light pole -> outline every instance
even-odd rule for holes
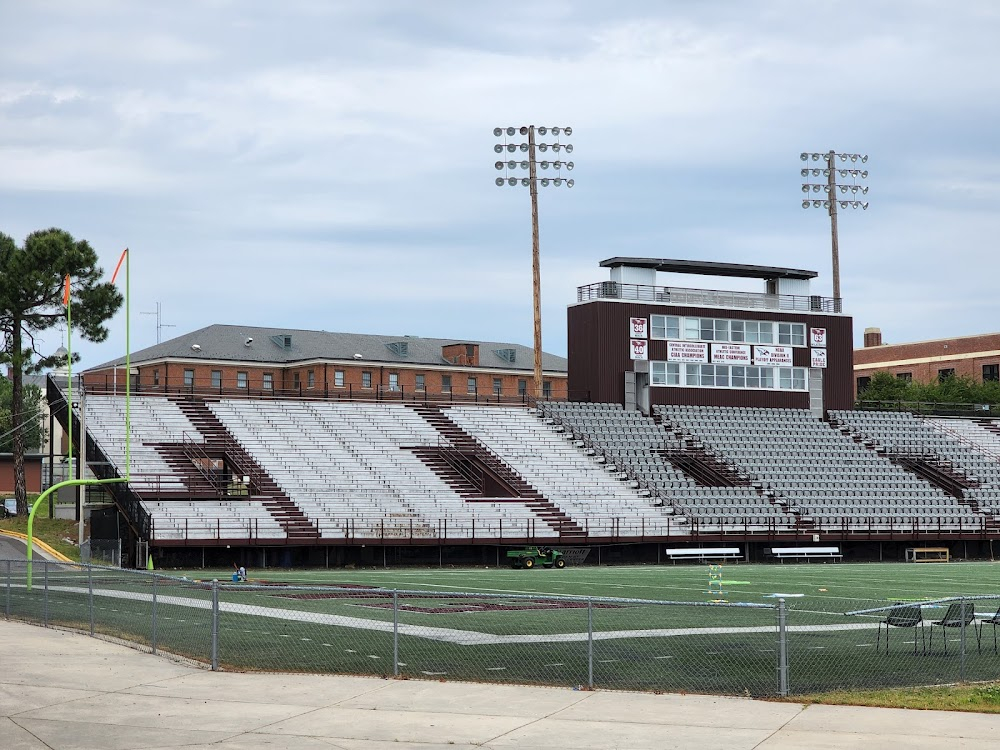
[[[832,279],[835,311],[840,313],[842,304],[841,300],[838,225],[838,207],[867,210],[868,201],[859,200],[858,196],[866,196],[869,188],[858,184],[858,180],[867,179],[869,171],[847,166],[848,161],[852,164],[866,164],[869,156],[852,153],[839,153],[831,150],[825,153],[811,152],[801,152],[800,159],[804,162],[823,162],[824,166],[803,167],[799,173],[804,178],[823,176],[827,178],[825,183],[803,182],[801,191],[805,194],[801,205],[805,210],[811,207],[827,209],[831,220],[832,260]],[[851,178],[852,182],[848,183],[837,182],[838,175],[842,179]],[[809,198],[809,193],[823,193],[822,197]],[[839,158],[841,166],[836,166]]]
[[[575,163],[560,159],[562,153],[571,154],[573,150],[572,144],[560,142],[560,136],[572,136],[572,127],[550,127],[529,125],[518,127],[494,128],[493,135],[500,140],[494,145],[495,155],[508,157],[495,161],[495,168],[504,174],[495,178],[496,186],[528,186],[531,200],[534,331],[534,387],[536,400],[543,397],[541,314],[540,294],[540,273],[537,186],[573,187],[575,180],[563,177],[563,170],[572,171]],[[536,151],[545,154],[551,149],[555,160],[536,160]],[[544,138],[550,135],[554,142],[536,142],[536,134]],[[543,176],[538,178],[537,167],[542,168]],[[527,171],[527,176],[522,172],[516,177],[518,169]]]

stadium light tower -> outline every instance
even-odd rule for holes
[[[517,127],[512,126],[494,128],[493,135],[500,140],[493,146],[498,159],[495,163],[496,170],[503,173],[494,180],[497,186],[528,187],[531,201],[534,329],[534,388],[536,400],[543,397],[542,350],[538,213],[538,186],[573,187],[575,183],[573,179],[563,177],[563,170],[573,171],[574,162],[562,160],[561,154],[570,155],[573,150],[572,144],[560,142],[560,136],[570,137],[573,131],[571,127],[552,127],[528,125]],[[552,142],[536,142],[536,134],[542,138],[551,137]],[[553,153],[554,159],[550,161],[545,158],[550,149]],[[541,152],[544,158],[540,161],[536,161],[536,152]],[[542,168],[543,176],[538,178],[537,167]]]
[[[835,310],[841,312],[841,298],[838,229],[838,207],[867,210],[869,203],[864,199],[870,188],[858,184],[858,180],[868,179],[868,171],[847,165],[867,164],[868,156],[854,153],[839,153],[832,150],[824,153],[802,152],[799,159],[804,162],[823,162],[822,166],[803,167],[800,173],[807,181],[802,184],[803,199],[802,206],[805,210],[811,207],[827,209],[831,220],[833,293]],[[826,182],[808,182],[809,177],[827,177]],[[838,176],[842,179],[851,179],[850,183],[836,181]],[[814,194],[823,193],[822,197],[809,197],[810,193]],[[841,162],[838,168],[837,159]]]

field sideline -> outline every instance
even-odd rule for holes
[[[298,570],[268,569],[248,571],[250,581],[304,585],[345,585],[449,592],[610,597],[699,602],[708,601],[708,565],[683,564],[597,567],[572,567],[561,570],[513,570],[509,568],[419,568]],[[955,596],[1000,594],[1000,563],[984,562],[952,563],[940,564],[867,563],[753,564],[727,564],[723,569],[725,597],[729,602],[775,603],[775,594],[790,594],[801,605],[809,601],[826,611],[837,610],[844,599],[871,601],[907,601]],[[160,571],[169,575],[182,575],[194,579],[227,581],[232,577],[231,569]]]

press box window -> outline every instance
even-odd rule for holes
[[[663,386],[675,385],[680,385],[680,365],[677,363],[655,362],[651,362],[651,384]]]
[[[801,346],[805,346],[805,325],[798,323],[778,323],[778,344],[782,345]]]
[[[652,339],[680,339],[680,318],[676,316],[650,315],[650,334]]]

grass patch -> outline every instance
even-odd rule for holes
[[[985,713],[1000,713],[1000,682],[980,685],[960,685],[910,688],[840,691],[796,696],[787,700],[797,703],[860,706],[934,710],[963,711]]]
[[[40,539],[70,559],[76,561],[80,561],[80,550],[76,544],[64,541],[64,538],[76,539],[78,534],[78,525],[76,521],[64,519],[52,519],[36,516],[33,525],[33,533],[36,539]],[[0,529],[22,533],[27,533],[27,516],[18,516],[0,520]]]

